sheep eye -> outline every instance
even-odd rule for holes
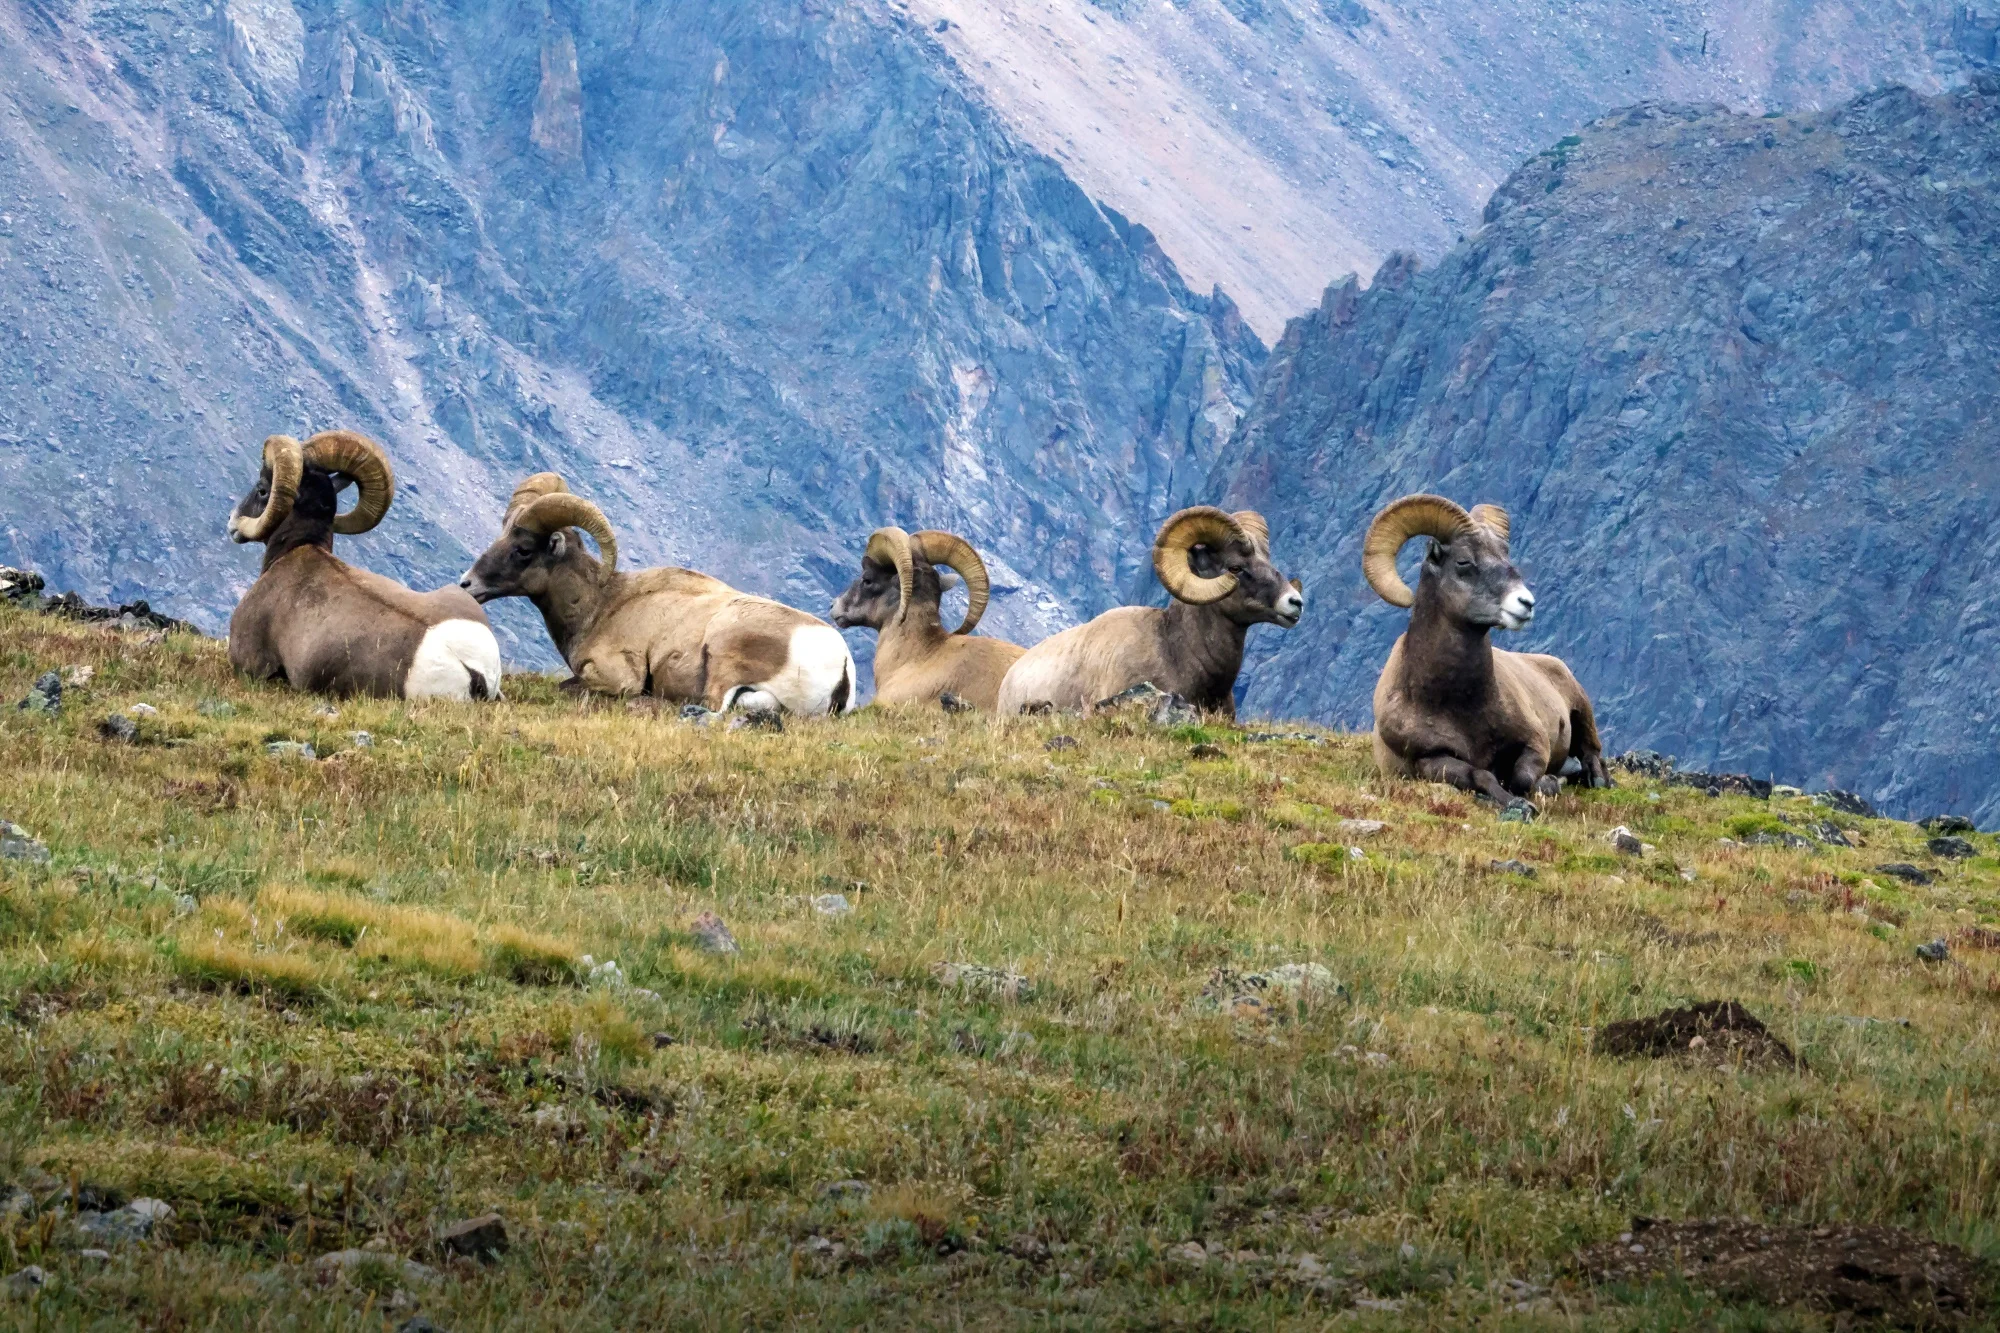
[[[1469,573],[1473,571],[1474,567],[1474,562],[1467,560],[1460,560],[1456,562],[1459,571]]]

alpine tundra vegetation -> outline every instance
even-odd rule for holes
[[[1987,1261],[1999,1252],[2000,860],[1991,835],[1864,817],[1851,802],[1684,774],[1643,755],[1612,790],[1562,789],[1533,824],[1507,823],[1454,787],[1380,778],[1364,735],[1150,724],[1129,711],[1086,719],[907,713],[793,720],[782,733],[705,728],[521,675],[492,703],[312,698],[240,677],[213,640],[0,606],[0,699],[45,698],[0,719],[0,1323],[46,1328],[1056,1327],[1733,1329],[1980,1325],[1994,1308]]]

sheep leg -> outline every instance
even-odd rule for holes
[[[1469,762],[1451,755],[1432,755],[1418,760],[1415,766],[1419,776],[1429,781],[1446,783],[1461,789],[1473,791],[1504,806],[1515,799],[1489,770],[1474,768]]]
[[[1515,765],[1512,790],[1523,796],[1538,796],[1551,797],[1559,794],[1561,787],[1560,780],[1546,772],[1547,761],[1545,756],[1532,750],[1525,750]]]

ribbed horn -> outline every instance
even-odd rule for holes
[[[1188,554],[1197,544],[1217,547],[1248,535],[1230,514],[1214,506],[1198,506],[1182,510],[1169,518],[1159,531],[1153,550],[1153,564],[1160,581],[1176,599],[1198,606],[1211,604],[1229,595],[1237,587],[1237,575],[1228,572],[1211,578],[1195,574]]]
[[[516,487],[510,500],[502,524],[503,529],[512,524],[518,513],[543,495],[568,492],[568,487],[561,476],[552,472],[541,472],[526,478]]]
[[[1363,570],[1371,587],[1386,601],[1404,609],[1414,604],[1414,594],[1396,571],[1396,557],[1405,543],[1416,536],[1427,536],[1448,542],[1463,532],[1472,522],[1471,516],[1454,502],[1434,495],[1421,494],[1404,497],[1385,507],[1372,522],[1364,541]]]
[[[1260,544],[1268,555],[1270,537],[1268,523],[1259,512],[1246,510],[1233,512],[1232,517],[1240,527]]]
[[[261,542],[267,540],[290,513],[295,503],[303,472],[303,448],[294,437],[273,434],[264,441],[262,462],[271,472],[271,487],[265,510],[255,518],[231,520],[232,533],[240,542]]]
[[[530,532],[544,535],[575,526],[596,540],[605,567],[615,572],[619,545],[607,519],[598,506],[584,498],[565,492],[544,494],[530,504],[514,519],[514,524]]]
[[[346,535],[366,533],[378,525],[391,506],[395,490],[393,471],[385,454],[377,443],[355,432],[336,430],[319,433],[307,440],[303,447],[305,463],[355,478],[360,494],[352,511],[335,517],[333,528],[335,533]]]
[[[907,614],[913,597],[914,583],[914,562],[911,539],[908,533],[899,527],[890,526],[876,530],[869,539],[863,558],[890,565],[897,571],[901,599],[896,617],[899,622]]]
[[[969,600],[966,614],[961,624],[953,633],[957,635],[969,635],[979,623],[990,601],[990,577],[977,551],[963,538],[951,533],[926,529],[914,535],[913,541],[923,557],[933,564],[943,564],[956,571],[965,582]]]
[[[1482,525],[1495,532],[1505,544],[1510,542],[1510,521],[1507,512],[1497,505],[1483,503],[1474,506],[1468,514],[1472,521]]]

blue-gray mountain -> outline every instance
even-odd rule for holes
[[[1143,532],[1199,492],[1244,409],[1263,349],[1225,298],[1193,295],[1146,231],[1098,205],[990,114],[923,29],[876,5],[727,0],[515,7],[352,0],[167,0],[114,4],[0,1],[0,564],[28,565],[98,601],[139,598],[216,630],[256,572],[256,552],[228,547],[222,525],[267,433],[350,425],[385,441],[404,484],[384,527],[341,546],[352,559],[427,587],[456,577],[493,536],[505,496],[524,472],[553,467],[605,505],[634,560],[688,563],[815,610],[848,580],[867,532],[881,522],[955,527],[993,555],[997,630],[1034,638],[1151,584]],[[515,605],[499,617],[517,656],[547,651],[539,619]]]
[[[1902,813],[1954,809],[2000,823],[2000,518],[2000,459],[1993,437],[2000,410],[2000,80],[1982,73],[1967,88],[1932,98],[1890,89],[1821,115],[1748,118],[1713,108],[1644,107],[1600,119],[1523,166],[1493,197],[1482,228],[1430,270],[1393,257],[1366,291],[1341,283],[1273,349],[1231,492],[1271,516],[1277,557],[1301,565],[1314,604],[1301,630],[1262,639],[1246,702],[1253,711],[1366,723],[1374,678],[1406,616],[1376,601],[1360,578],[1360,538],[1380,504],[1415,489],[1512,510],[1516,553],[1542,600],[1535,628],[1506,645],[1562,654],[1595,696],[1608,745],[1674,751],[1682,762],[1857,790]]]

